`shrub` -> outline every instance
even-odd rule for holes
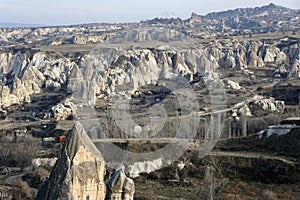
[[[0,166],[4,166],[19,167],[22,169],[27,166],[31,165],[32,159],[37,156],[36,155],[38,151],[41,144],[40,140],[31,136],[28,136],[20,138],[15,142],[14,141],[16,140],[8,136],[4,136],[0,141]]]

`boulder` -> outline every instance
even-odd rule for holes
[[[148,160],[140,162],[136,162],[128,167],[127,171],[130,176],[131,177],[135,178],[139,176],[140,173],[149,173],[162,168],[164,165],[163,161],[160,157],[159,159],[152,160]]]
[[[241,85],[240,87],[239,83],[229,80],[227,82],[228,84],[232,89],[239,90],[241,89]]]
[[[52,80],[47,80],[45,84],[45,88],[55,91],[59,91],[61,88],[61,87],[60,83],[56,82]]]
[[[73,117],[76,113],[76,106],[70,101],[72,100],[66,99],[63,103],[59,103],[59,104],[52,107],[52,112],[54,116],[55,119],[60,120],[65,120],[71,117]]]
[[[258,100],[253,102],[254,104],[253,109],[261,109],[265,111],[269,111],[274,112],[274,111],[283,112],[285,108],[285,103],[284,101],[276,100],[273,98],[268,98],[270,99],[266,99]]]
[[[133,180],[127,177],[122,169],[116,171],[115,172],[112,177],[108,180],[107,187],[107,192],[106,199],[109,200],[133,200],[134,195],[135,191],[135,188]]]
[[[57,158],[36,158],[32,160],[32,171],[36,171],[40,166],[43,166],[47,168],[50,168],[54,166],[57,160]]]

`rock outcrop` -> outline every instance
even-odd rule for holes
[[[228,79],[227,83],[229,87],[235,90],[240,90],[241,89],[241,85],[240,87],[239,83],[229,80]]]
[[[146,27],[141,27],[137,28],[120,32],[119,32],[110,38],[110,42],[116,42],[129,41],[133,42],[142,41],[156,40],[163,41],[167,41],[171,39],[178,39],[187,38],[187,35],[179,30],[167,28],[167,27],[163,29],[156,27],[148,28],[150,27],[144,28]]]
[[[41,200],[64,200],[68,199],[81,200],[91,199],[92,200],[102,200],[106,199],[121,200],[133,200],[135,190],[134,181],[126,176],[123,170],[116,170],[111,178],[109,178],[106,185],[104,181],[105,171],[105,162],[102,155],[91,140],[80,123],[76,122],[69,134],[66,142],[62,149],[60,157],[57,160],[49,178],[44,182],[39,191],[36,199]],[[57,159],[33,159],[33,169],[36,169],[40,165],[50,165]]]
[[[32,171],[35,171],[41,166],[48,168],[47,167],[49,168],[54,166],[57,160],[57,158],[36,158],[32,160]]]
[[[103,37],[101,36],[77,36],[73,38],[73,43],[76,44],[81,44],[96,43],[102,43],[103,41]]]
[[[49,178],[43,185],[39,191],[37,199],[44,200],[62,200],[71,199],[82,200],[89,199],[98,200],[105,199],[106,191],[106,187],[104,182],[105,168],[105,163],[101,154],[87,135],[81,124],[77,122],[70,133],[59,158],[53,169]]]
[[[130,176],[131,177],[135,178],[139,176],[142,173],[149,173],[156,170],[163,168],[164,164],[163,159],[159,158],[159,159],[152,160],[140,162],[137,162],[129,166],[128,167],[127,172]]]
[[[270,99],[265,99],[254,101],[252,105],[252,109],[257,109],[265,111],[269,111],[273,112],[276,111],[280,112],[284,112],[285,107],[285,103],[284,101],[276,100],[273,98],[268,98]]]
[[[129,96],[140,87],[149,84],[157,84],[160,79],[167,79],[171,80],[178,77],[184,77],[189,81],[193,81],[196,74],[203,76],[209,76],[214,73],[219,68],[241,70],[250,72],[252,68],[265,67],[273,67],[274,71],[274,76],[282,77],[283,76],[299,77],[299,50],[297,42],[292,39],[286,38],[281,41],[277,44],[271,42],[267,44],[263,41],[255,39],[243,40],[230,39],[226,40],[218,40],[211,42],[204,48],[201,47],[192,49],[171,47],[163,48],[141,48],[137,49],[103,48],[95,49],[88,54],[81,53],[75,63],[74,59],[52,55],[48,53],[27,51],[25,52],[18,51],[15,53],[2,53],[0,56],[0,74],[2,77],[2,88],[0,92],[2,100],[0,104],[4,106],[8,106],[15,103],[26,102],[30,102],[30,95],[40,93],[44,90],[48,90],[57,91],[66,89],[70,93],[91,105],[95,104],[97,98],[106,97],[113,95],[119,92],[128,92]],[[256,75],[252,73],[252,77]]]
[[[130,95],[134,93],[139,88],[148,84],[159,84],[159,80],[162,79],[174,80],[178,77],[185,77],[188,81],[192,81],[194,73],[209,74],[213,73],[218,65],[217,61],[201,50],[185,50],[179,51],[151,49],[124,50],[110,49],[100,49],[82,58],[82,61],[79,66],[74,66],[70,74],[68,82],[68,92],[73,93],[73,97],[79,97],[79,101],[84,99],[90,104],[95,104],[96,96],[103,97],[113,95],[117,93],[126,92]]]
[[[157,84],[159,79],[173,79],[179,76],[186,77],[189,81],[193,81],[194,76],[197,72],[202,75],[214,73],[217,68],[238,68],[243,69],[247,67],[260,67],[268,65],[282,66],[277,71],[281,73],[285,71],[291,76],[298,77],[299,71],[298,63],[299,51],[286,50],[284,47],[282,51],[277,47],[269,44],[267,46],[258,40],[240,41],[234,40],[226,43],[216,41],[203,50],[198,49],[188,50],[177,50],[142,49],[133,50],[101,49],[84,56],[76,63],[66,58],[56,58],[41,52],[34,53],[31,59],[19,51],[15,54],[1,54],[0,71],[3,78],[2,87],[0,91],[2,100],[0,105],[7,106],[15,103],[24,102],[30,102],[30,94],[41,93],[44,88],[55,91],[65,88],[69,92],[93,105],[96,101],[97,97],[102,97],[109,96],[116,93],[118,88],[123,87],[132,92],[136,91],[140,87],[149,84]],[[293,63],[291,68],[287,69],[287,63]]]
[[[109,200],[133,200],[135,189],[134,183],[132,179],[128,178],[122,170],[117,170],[113,175],[108,181],[107,186],[107,194],[106,199]]]
[[[62,120],[71,119],[75,117],[76,113],[76,107],[72,102],[70,99],[66,99],[63,103],[59,103],[59,104],[52,107],[52,111],[54,118],[58,120]]]
[[[1,99],[0,106],[9,106],[12,104],[17,104],[23,102],[30,102],[31,100],[30,95],[35,94],[41,93],[45,89],[49,89],[55,91],[61,90],[62,85],[66,84],[66,74],[68,74],[73,64],[69,59],[55,58],[51,56],[44,53],[40,52],[35,53],[30,50],[26,52],[17,51],[15,54],[9,53],[4,53],[0,55],[0,62],[1,90],[0,88]],[[28,55],[28,54],[33,54],[31,59]]]
[[[255,75],[250,68],[257,68],[268,67],[271,75],[277,78],[300,77],[299,42],[296,32],[299,25],[299,10],[294,10],[271,4],[262,7],[232,10],[200,16],[193,13],[190,19],[184,20],[178,19],[154,19],[138,23],[116,24],[89,24],[72,26],[28,28],[0,29],[0,43],[3,47],[0,53],[0,73],[1,85],[0,91],[1,99],[0,106],[9,106],[16,103],[30,102],[32,94],[40,93],[45,90],[75,92],[77,96],[91,105],[95,104],[98,98],[106,98],[119,92],[128,92],[128,97],[138,88],[147,84],[157,84],[159,79],[171,79],[181,76],[193,82],[196,75],[210,76],[219,68],[237,71],[247,69],[253,73],[250,78],[255,81]],[[280,30],[282,34],[271,39],[253,36],[251,34],[275,32]],[[64,44],[73,44],[69,47],[76,48],[83,44],[84,49],[65,52]],[[295,36],[285,36],[288,31],[293,31]],[[207,39],[204,41],[198,41],[193,37]],[[90,45],[96,43],[100,46]]]

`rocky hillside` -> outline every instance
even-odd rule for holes
[[[290,9],[279,5],[275,5],[274,3],[270,3],[269,5],[261,6],[263,7],[247,8],[240,8],[232,10],[225,11],[219,12],[215,12],[207,14],[206,17],[216,19],[228,18],[237,16],[242,17],[256,19],[254,18],[269,17],[289,17],[297,15],[299,15],[299,10]]]
[[[296,30],[299,28],[299,24],[300,10],[295,10],[284,7],[272,3],[261,7],[249,8],[238,8],[238,9],[219,12],[209,13],[204,17],[211,20],[220,20],[223,24],[223,31],[230,29],[236,29],[240,31],[250,31],[254,33],[259,32],[265,32],[272,31],[270,32],[279,31]]]
[[[228,70],[237,70],[249,75],[249,80],[254,80],[256,76],[253,71],[254,68],[271,67],[273,76],[281,78],[290,77],[300,78],[299,65],[299,40],[292,38],[282,38],[281,40],[273,41],[264,41],[256,39],[239,39],[217,40],[211,42],[205,46],[200,45],[193,49],[178,47],[159,46],[154,48],[121,49],[119,48],[95,48],[88,53],[84,52],[79,52],[71,54],[65,56],[58,52],[54,53],[29,49],[21,49],[14,48],[8,52],[2,51],[0,56],[1,96],[1,105],[6,106],[21,102],[30,102],[30,95],[33,94],[41,93],[47,90],[55,91],[64,90],[69,93],[76,92],[81,97],[88,99],[93,105],[97,99],[117,93],[127,93],[129,96],[140,87],[149,84],[157,84],[160,79],[173,79],[179,76],[184,77],[190,82],[195,81],[194,76],[201,75],[210,79],[216,75],[217,70],[223,69]]]
[[[146,41],[164,41],[177,40],[185,38],[209,38],[239,35],[254,33],[286,32],[291,31],[295,32],[299,31],[299,23],[300,11],[287,8],[272,4],[266,6],[251,8],[243,8],[215,13],[210,13],[204,16],[197,15],[196,13],[192,13],[191,18],[185,20],[178,18],[163,19],[157,18],[151,20],[143,21],[139,23],[115,24],[86,24],[73,26],[51,27],[15,28],[0,28],[0,44],[7,46],[11,45],[37,47],[44,45],[51,45],[56,46],[68,44],[88,44],[118,42],[124,42],[129,41],[133,42]]]
[[[120,143],[119,147],[132,153],[153,151],[162,147],[174,137],[177,130],[181,139],[195,131],[195,143],[191,145],[192,150],[199,147],[205,140],[216,142],[218,138],[208,132],[219,133],[217,123],[221,120],[224,124],[221,140],[215,149],[204,159],[190,151],[184,152],[182,163],[173,163],[171,168],[162,168],[166,164],[170,164],[168,159],[156,158],[146,161],[144,157],[124,171],[133,177],[146,173],[158,190],[165,184],[172,189],[171,199],[183,197],[183,190],[189,193],[186,199],[197,199],[197,193],[191,192],[190,186],[199,192],[199,182],[206,188],[202,195],[206,195],[216,189],[202,180],[208,173],[208,182],[214,183],[214,166],[222,171],[218,179],[242,178],[246,181],[272,181],[277,185],[276,179],[285,184],[295,182],[294,188],[299,186],[299,155],[292,152],[297,149],[298,133],[280,137],[260,138],[256,136],[247,136],[277,123],[284,118],[298,116],[300,111],[298,107],[300,86],[300,37],[299,10],[294,10],[271,4],[266,6],[254,8],[243,8],[200,16],[195,13],[189,19],[183,20],[178,18],[164,19],[157,18],[139,23],[109,24],[85,24],[73,26],[18,28],[0,28],[0,126],[3,134],[16,139],[30,134],[43,138],[43,147],[52,152],[66,140],[52,173],[39,192],[39,199],[69,199],[73,196],[79,196],[83,199],[132,199],[135,187],[132,180],[126,177],[123,170],[119,169],[104,185],[104,177],[105,167],[116,164],[107,159],[112,153],[111,148],[105,148],[104,142]],[[143,179],[138,196],[151,196],[157,192]],[[131,154],[125,151],[127,158],[120,153],[112,157],[124,164]],[[78,123],[74,125],[74,119],[83,121],[84,128]],[[184,95],[176,95],[177,89],[184,90]],[[151,188],[151,193],[141,194],[146,188]],[[250,195],[242,199],[256,199],[258,192],[255,197]],[[175,154],[162,149],[167,156]],[[161,173],[148,173],[161,168]],[[179,132],[181,126],[191,128]],[[100,156],[99,148],[104,145]],[[194,126],[193,117],[198,120]],[[94,138],[95,145],[88,137]],[[254,177],[248,172],[255,172]],[[277,165],[283,168],[273,167]]]

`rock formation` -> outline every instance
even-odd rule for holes
[[[57,158],[35,158],[37,159],[33,159],[32,162],[32,171],[36,171],[40,166],[47,167],[53,167],[55,164],[57,160]]]
[[[100,24],[86,24],[70,26],[23,28],[0,28],[0,118],[8,121],[21,120],[20,126],[26,123],[29,132],[52,134],[46,121],[53,116],[57,120],[66,120],[82,113],[77,119],[89,120],[101,116],[99,123],[106,125],[100,128],[91,127],[88,133],[93,139],[127,137],[125,138],[173,136],[179,122],[173,119],[189,114],[187,107],[193,107],[188,100],[190,95],[180,96],[166,86],[169,81],[177,85],[182,79],[195,90],[189,93],[195,95],[201,107],[196,110],[202,118],[199,126],[200,138],[217,139],[204,134],[208,130],[218,130],[218,126],[207,129],[208,122],[214,125],[215,121],[207,120],[213,110],[210,105],[217,105],[216,111],[223,110],[223,102],[227,102],[226,112],[230,110],[232,105],[240,105],[232,112],[233,126],[229,125],[229,129],[242,130],[243,136],[247,135],[247,120],[252,133],[256,132],[267,124],[263,117],[257,118],[271,112],[270,119],[292,114],[292,105],[298,105],[300,87],[296,80],[300,78],[299,20],[300,12],[272,4],[262,7],[239,9],[207,14],[203,16],[193,13],[190,19],[184,20],[178,18],[166,19],[157,18],[138,23]],[[88,136],[81,124],[76,123],[69,135],[67,140],[49,178],[39,192],[38,199],[46,200],[67,199],[110,199],[129,200],[134,198],[134,182],[124,174],[134,177],[162,168],[169,161],[161,159],[142,160],[131,165],[126,165],[126,170],[118,170],[104,185],[105,164],[106,148],[100,153]],[[128,117],[121,112],[114,120],[112,110],[126,110],[122,100],[128,100],[135,125],[128,124],[129,134],[112,125],[117,125],[117,117]],[[165,121],[165,125],[147,124],[154,112],[171,118]],[[266,100],[249,101],[252,95],[269,96]],[[229,159],[218,158],[218,162],[224,161],[224,169],[231,161],[232,155],[224,154]],[[218,77],[224,78],[228,96],[221,94],[224,85]],[[260,163],[263,159],[255,157],[250,161],[255,164]],[[33,163],[34,168],[41,164],[47,165],[39,159]],[[185,100],[182,105],[177,105],[176,96]],[[121,164],[128,153],[116,155],[122,158]],[[167,112],[161,112],[160,107],[163,103]],[[16,104],[29,103],[33,105],[10,106]],[[290,163],[283,163],[296,172]],[[131,145],[128,141],[124,146],[127,150]],[[272,119],[267,122],[274,122],[278,119]],[[36,118],[48,118],[42,121]],[[246,165],[242,172],[250,167]],[[186,136],[190,131],[183,131]],[[285,172],[283,178],[290,174]],[[242,104],[249,103],[249,107]],[[31,129],[31,122],[35,122]]]
[[[70,99],[66,99],[63,103],[59,103],[59,104],[52,107],[52,112],[55,119],[60,120],[64,120],[74,118],[74,117],[76,114],[76,107],[72,102]]]
[[[81,124],[77,122],[70,133],[59,158],[53,169],[49,178],[42,186],[38,194],[37,199],[46,200],[63,200],[70,199],[83,200],[87,199],[100,200],[105,198],[106,190],[104,181],[105,169],[105,163],[101,154],[91,141],[87,135]]]
[[[127,177],[126,177],[125,173],[121,170],[117,170],[113,175],[108,181],[107,186],[107,194],[106,199],[109,200],[133,200],[135,189],[133,180]]]
[[[288,44],[286,40],[282,40],[278,46],[271,43],[267,44],[257,39],[241,40],[232,39],[227,41],[217,40],[210,43],[203,49],[200,47],[192,49],[177,49],[173,47],[169,47],[164,50],[160,48],[147,49],[143,48],[139,49],[101,48],[95,50],[86,55],[82,53],[81,57],[75,62],[70,58],[55,57],[49,54],[40,52],[29,52],[3,53],[0,57],[0,74],[2,77],[2,84],[0,92],[1,96],[1,105],[8,106],[15,103],[26,102],[30,102],[30,95],[43,92],[43,90],[48,90],[57,91],[66,89],[68,92],[93,105],[99,97],[106,97],[127,90],[130,95],[140,87],[149,84],[157,84],[160,79],[173,79],[179,76],[185,77],[189,81],[193,81],[195,74],[197,73],[204,76],[214,73],[216,69],[222,68],[229,69],[240,69],[251,72],[251,68],[270,66],[278,66],[273,74],[280,77],[283,76],[299,77],[299,49],[293,40]]]
[[[133,200],[135,189],[133,180],[129,178],[125,175],[124,171],[120,170],[115,171],[112,177],[107,182],[106,186],[104,181],[105,171],[105,162],[101,154],[89,137],[80,123],[76,122],[69,134],[67,140],[55,165],[48,179],[44,182],[39,191],[36,199],[43,200],[67,200],[65,199],[82,200],[90,199],[93,200],[109,199],[120,200]],[[56,160],[50,159],[33,159],[33,169],[36,169],[40,165],[50,165]]]
[[[81,44],[96,43],[102,43],[103,41],[103,37],[101,36],[77,36],[73,38],[73,43],[76,44]]]
[[[260,109],[266,111],[274,111],[283,112],[285,108],[285,103],[284,101],[276,100],[274,98],[270,98],[268,99],[258,100],[253,102],[253,104],[252,106],[254,110],[256,106],[256,109]]]

